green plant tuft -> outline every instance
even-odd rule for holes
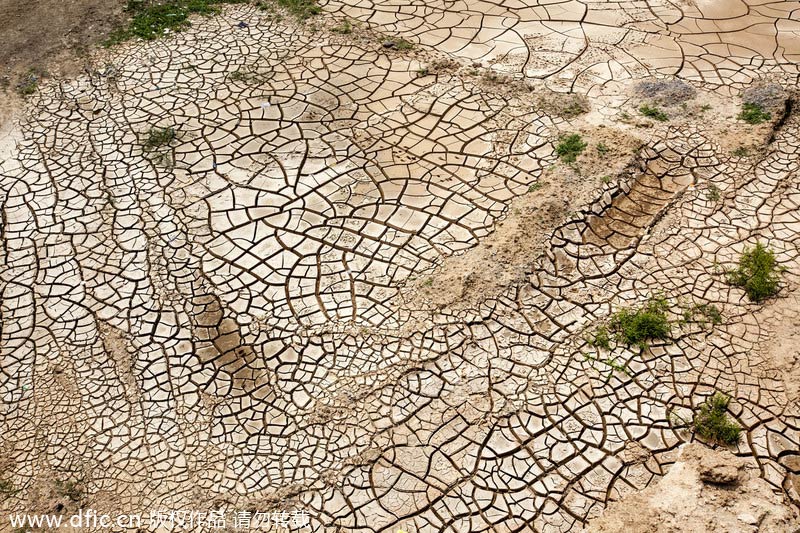
[[[610,328],[614,333],[615,341],[630,345],[635,345],[644,350],[647,346],[646,341],[652,339],[668,339],[671,332],[671,328],[667,316],[669,306],[666,298],[653,298],[641,308],[635,309],[623,309],[612,316],[610,323]]]
[[[715,444],[736,445],[741,439],[742,428],[727,415],[730,398],[724,394],[717,392],[700,406],[692,421],[692,426],[697,436],[707,442]]]
[[[144,143],[144,148],[147,150],[153,150],[169,144],[173,140],[177,137],[174,128],[160,128],[154,127],[149,130],[147,138]]]
[[[133,38],[140,38],[146,40],[154,40],[164,35],[170,31],[181,31],[190,25],[188,19],[191,14],[211,15],[220,12],[216,4],[239,4],[248,3],[248,0],[128,0],[126,10],[131,15],[131,19],[128,25],[113,31],[105,42],[106,46],[114,45]]]
[[[753,103],[744,103],[741,111],[737,118],[744,121],[749,124],[754,125],[760,124],[771,119],[771,114],[765,111],[761,105]]]
[[[739,265],[736,270],[728,272],[728,280],[732,285],[744,288],[750,300],[754,302],[759,302],[777,293],[779,288],[778,266],[773,252],[758,242],[754,248],[747,248],[740,258]]]
[[[664,122],[669,120],[669,117],[661,109],[646,104],[639,107],[639,112],[646,117],[654,119],[658,121]]]
[[[579,134],[571,134],[561,138],[559,143],[556,147],[556,152],[563,162],[572,163],[576,161],[578,154],[579,156],[588,145],[584,142]]]

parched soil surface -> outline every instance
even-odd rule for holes
[[[792,3],[726,2],[534,2],[511,6],[483,1],[367,3],[327,0],[320,14],[303,23],[282,10],[238,3],[154,42],[133,42],[89,53],[88,68],[45,81],[27,102],[25,112],[0,137],[0,519],[13,512],[66,513],[85,507],[114,514],[204,510],[304,513],[314,532],[397,533],[528,531],[551,533],[578,531],[628,496],[648,501],[669,473],[689,483],[685,495],[703,494],[704,473],[686,465],[686,444],[696,440],[686,421],[716,391],[730,395],[729,417],[742,427],[742,439],[722,461],[744,465],[718,474],[735,480],[776,510],[771,523],[742,499],[727,497],[737,527],[795,527],[800,467],[800,408],[795,386],[800,248],[800,117],[780,99],[760,126],[736,119],[747,94],[767,83],[794,90],[800,52]],[[669,335],[638,347],[613,338],[606,347],[589,341],[613,313],[656,297],[668,302]],[[756,241],[771,248],[781,269],[778,296],[755,304],[725,274]],[[569,162],[562,142],[578,134],[582,150]],[[642,515],[645,530],[659,518]]]

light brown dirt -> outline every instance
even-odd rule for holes
[[[583,531],[587,533],[721,533],[791,532],[800,527],[800,521],[796,509],[787,505],[781,496],[774,494],[767,483],[759,477],[758,468],[752,460],[740,458],[725,450],[713,450],[697,443],[687,445],[682,449],[677,461],[660,481],[641,491],[609,505],[601,516],[589,522]]]
[[[627,132],[606,126],[592,127],[584,123],[575,129],[587,143],[587,147],[574,164],[558,163],[550,167],[539,182],[526,193],[511,202],[506,217],[496,224],[493,232],[473,248],[460,255],[447,257],[431,274],[408,281],[410,308],[423,308],[429,305],[438,308],[462,309],[475,306],[486,299],[495,297],[510,286],[522,280],[536,257],[543,251],[543,246],[554,228],[575,216],[577,211],[594,199],[605,184],[614,180],[632,160],[641,144],[640,140]],[[596,147],[601,144],[609,148],[607,153],[601,154]]]

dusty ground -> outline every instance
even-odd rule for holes
[[[0,88],[4,89],[0,94],[0,129],[13,115],[20,102],[15,90],[17,85],[30,71],[40,75],[73,76],[79,73],[86,63],[86,55],[92,46],[102,41],[110,31],[124,20],[124,0],[0,0]]]
[[[666,476],[646,489],[609,505],[601,516],[589,522],[583,531],[589,533],[761,533],[794,532],[800,528],[800,516],[781,496],[774,494],[768,484],[759,478],[758,467],[753,461],[741,459],[724,450],[712,450],[700,444],[684,445]]]

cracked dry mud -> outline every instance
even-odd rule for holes
[[[322,3],[323,14],[302,25],[246,5],[226,6],[219,16],[197,19],[187,31],[150,43],[129,43],[98,55],[93,73],[48,83],[30,102],[19,128],[2,138],[0,176],[2,397],[2,477],[17,487],[0,501],[3,511],[51,511],[47,485],[54,479],[79,481],[85,506],[117,512],[202,508],[307,510],[313,531],[390,532],[577,531],[611,502],[660,481],[692,435],[672,414],[685,418],[716,389],[732,395],[731,413],[745,433],[734,453],[756,463],[758,475],[778,495],[797,504],[800,457],[797,338],[800,213],[800,117],[790,112],[759,128],[736,121],[742,91],[756,82],[797,87],[800,23],[797,2],[521,2],[502,4],[479,1],[410,3]],[[585,339],[611,313],[659,294],[671,301],[672,338],[642,350],[619,346],[600,354]],[[726,282],[724,271],[757,239],[768,244],[785,270],[778,298],[759,307]],[[688,101],[665,108],[672,120],[660,124],[640,116],[637,83],[660,78],[683,80],[697,91]],[[573,167],[559,163],[554,148],[560,135],[579,131],[590,144]],[[679,321],[684,308],[713,303],[724,317],[719,325]],[[589,113],[558,115],[560,93],[588,96]],[[143,148],[152,127],[175,129],[170,146]],[[389,35],[415,44],[409,51],[382,45]],[[345,17],[354,22],[351,35],[329,31]],[[604,158],[594,153],[600,140],[612,150]]]

